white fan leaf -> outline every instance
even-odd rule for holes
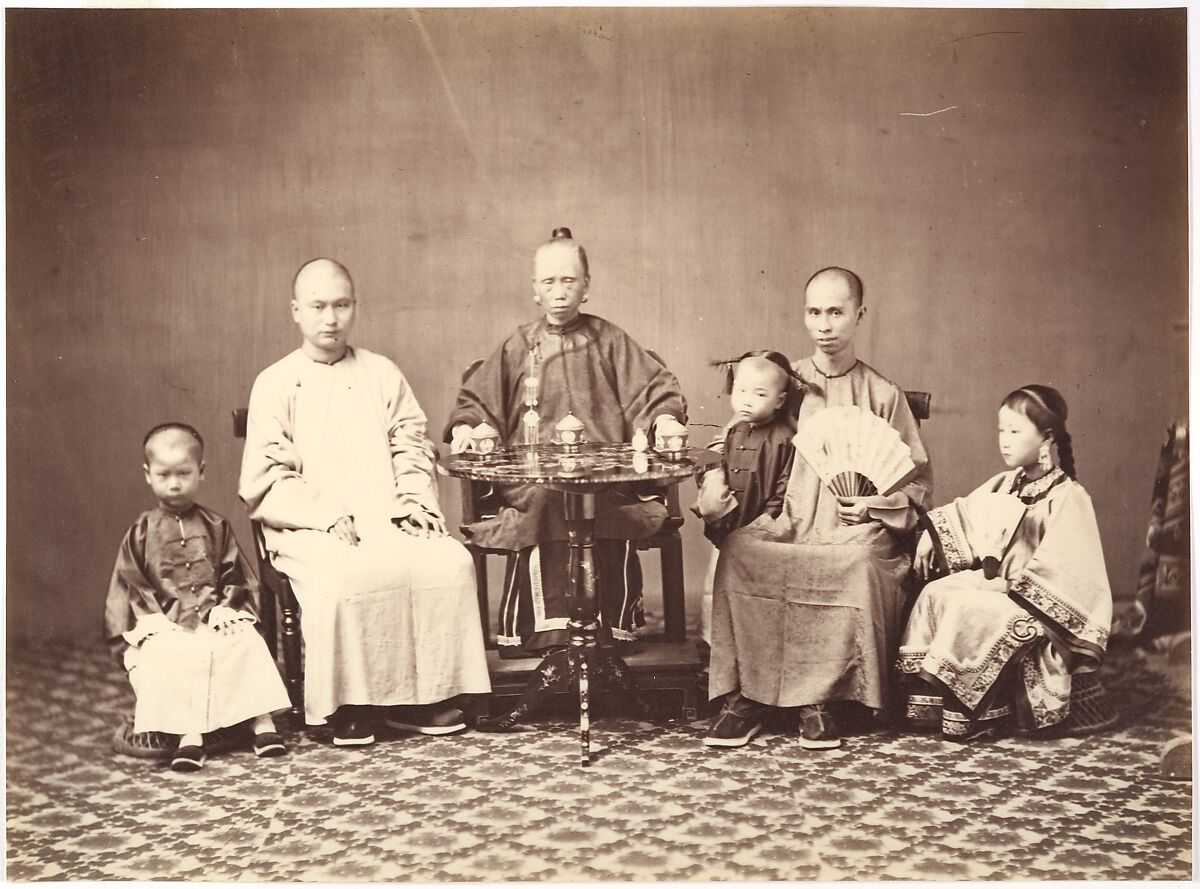
[[[833,482],[841,473],[857,473],[870,481],[880,494],[888,494],[916,469],[909,449],[895,429],[883,419],[865,409],[850,405],[829,407],[808,418],[793,440],[799,453],[831,490],[842,490],[847,481]]]
[[[1001,560],[1008,548],[1026,512],[1026,505],[1013,495],[997,492],[971,495],[970,502],[968,537],[979,558],[990,557]]]

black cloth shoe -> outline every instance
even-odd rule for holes
[[[206,759],[203,747],[196,745],[186,745],[178,748],[172,756],[170,767],[173,771],[184,772],[193,772],[201,769]]]
[[[333,715],[334,733],[332,741],[334,746],[345,747],[367,746],[375,743],[374,722],[368,707],[343,706]]]
[[[761,716],[763,707],[735,692],[728,697],[722,710],[714,720],[703,740],[704,745],[713,747],[732,748],[743,747],[758,734],[762,727]]]
[[[836,725],[829,710],[824,705],[812,705],[801,708],[802,727],[799,745],[806,749],[833,749],[841,746],[841,739]]]
[[[265,732],[256,735],[253,742],[253,751],[257,757],[275,757],[285,755],[287,751],[282,739],[276,732]]]
[[[412,732],[425,735],[449,735],[463,730],[467,727],[464,712],[443,703],[426,705],[398,705],[390,708],[385,717],[385,723],[391,728],[401,731]]]

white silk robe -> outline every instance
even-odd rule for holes
[[[433,448],[426,437],[426,418],[400,370],[389,359],[363,349],[353,349],[332,366],[311,360],[299,349],[262,371],[252,389],[239,493],[254,519],[261,522],[274,565],[289,578],[299,602],[305,647],[305,714],[309,724],[322,724],[340,705],[432,704],[463,693],[488,693],[490,689],[478,613],[472,560],[462,545],[450,537],[428,539],[403,532],[393,521],[420,511],[441,517],[431,473]],[[360,544],[351,547],[326,531],[345,514],[353,517]]]

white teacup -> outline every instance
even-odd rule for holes
[[[499,435],[498,431],[486,423],[482,423],[472,431],[472,445],[475,452],[482,455],[486,455],[491,453],[497,448]]]

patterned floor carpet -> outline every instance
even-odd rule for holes
[[[388,738],[366,750],[344,751],[291,732],[288,757],[259,761],[246,749],[213,757],[199,774],[174,774],[159,763],[115,755],[108,746],[113,727],[132,703],[126,682],[101,649],[9,646],[7,698],[7,875],[9,880],[154,879],[225,881],[699,880],[964,879],[1185,879],[1192,875],[1191,784],[1158,778],[1158,747],[1190,724],[1188,704],[1133,654],[1112,658],[1104,680],[1123,716],[1119,727],[1100,736],[1037,742],[1013,739],[970,747],[885,730],[849,737],[841,750],[816,754],[799,748],[793,736],[766,733],[744,750],[719,752],[700,746],[703,724],[655,724],[601,719],[593,737],[606,751],[588,771],[576,766],[576,737],[565,723],[513,737],[471,733],[455,738]]]

